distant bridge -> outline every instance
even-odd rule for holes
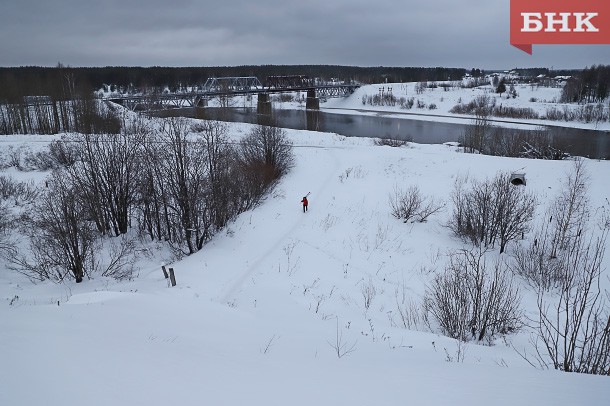
[[[270,107],[265,104],[270,103],[269,94],[274,93],[307,92],[307,109],[319,109],[319,98],[345,97],[353,93],[360,85],[355,85],[335,83],[321,83],[317,80],[309,78],[303,75],[294,75],[290,76],[268,76],[265,83],[261,83],[257,77],[231,77],[209,78],[200,90],[191,92],[169,93],[157,93],[142,95],[133,95],[111,96],[103,99],[120,104],[132,110],[151,110],[171,108],[206,106],[208,100],[215,97],[227,97],[258,94],[258,111],[265,114]]]

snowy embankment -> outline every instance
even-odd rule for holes
[[[351,139],[335,135],[292,130],[287,132],[295,147],[296,165],[261,206],[243,214],[197,254],[167,265],[175,269],[178,285],[169,289],[160,267],[168,254],[162,247],[149,245],[138,266],[138,275],[132,281],[118,282],[98,276],[79,284],[33,283],[1,267],[0,271],[0,405],[157,405],[403,405],[552,405],[605,404],[610,396],[609,378],[534,369],[514,349],[531,352],[529,330],[488,345],[464,344],[429,331],[421,322],[410,330],[398,327],[397,304],[406,299],[420,304],[433,271],[443,269],[448,251],[466,246],[445,227],[451,210],[450,193],[457,175],[483,179],[501,171],[526,173],[527,189],[537,194],[542,207],[557,194],[562,177],[572,168],[570,162],[502,158],[464,154],[452,146],[411,144],[400,148],[375,146],[371,139]],[[446,203],[446,209],[423,223],[405,223],[390,216],[388,199],[395,186],[405,188],[412,185]],[[608,182],[610,162],[587,161],[591,208],[610,210]],[[535,295],[523,285],[523,306],[527,315],[535,317]],[[311,191],[309,212],[302,213],[299,201]],[[231,124],[234,134],[247,133],[249,125]],[[609,257],[604,264],[608,276]]]
[[[472,115],[451,113],[451,109],[460,104],[467,104],[480,96],[486,96],[498,106],[509,108],[528,108],[541,117],[546,117],[549,111],[560,112],[568,111],[575,112],[583,108],[582,104],[560,103],[562,88],[520,84],[514,85],[516,97],[508,97],[507,93],[499,94],[495,93],[491,85],[481,86],[475,88],[443,87],[426,88],[418,93],[416,89],[419,83],[395,83],[366,85],[359,88],[347,98],[331,98],[320,104],[321,109],[327,109],[335,113],[353,114],[356,109],[361,114],[385,114],[402,116],[409,119],[447,122],[452,123],[467,123],[473,119]],[[507,126],[528,129],[537,126],[555,126],[610,131],[610,120],[585,122],[575,120],[567,121],[563,120],[502,118],[493,116],[488,118],[496,125]],[[414,102],[411,108],[403,108],[398,102],[395,106],[385,105],[373,105],[368,102],[363,104],[363,97],[386,95],[392,95],[399,100],[402,98],[407,100],[412,98]],[[608,101],[601,105],[607,114],[609,108]]]

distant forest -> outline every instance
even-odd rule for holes
[[[586,68],[569,79],[563,90],[561,101],[571,103],[575,102],[582,103],[603,103],[610,95],[610,66],[599,65]]]
[[[328,81],[334,79],[351,83],[368,84],[372,83],[455,80],[463,77],[467,69],[438,67],[434,68],[410,67],[363,67],[320,65],[277,65],[218,67],[94,67],[90,68],[78,67],[60,67],[22,67],[0,68],[0,100],[12,100],[26,96],[51,96],[72,93],[76,90],[98,90],[104,85],[116,86],[120,91],[139,91],[149,89],[169,88],[173,92],[196,86],[201,86],[211,77],[257,76],[263,83],[268,76],[303,75]]]

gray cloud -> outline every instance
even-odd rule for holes
[[[59,62],[72,66],[102,66],[113,65],[136,66],[190,66],[268,64],[339,64],[365,66],[435,66],[500,68],[536,66],[563,68],[579,68],[594,64],[610,64],[610,45],[584,46],[534,46],[534,55],[530,56],[509,45],[509,1],[461,0],[402,1],[392,0],[309,0],[305,1],[277,0],[208,0],[204,1],[184,0],[99,0],[95,2],[80,0],[21,0],[4,3],[0,17],[0,65],[5,66],[35,65],[54,66]]]

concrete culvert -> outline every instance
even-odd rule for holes
[[[526,184],[525,174],[521,173],[513,173],[512,175],[511,173],[510,183],[514,185],[521,185],[525,186]]]

